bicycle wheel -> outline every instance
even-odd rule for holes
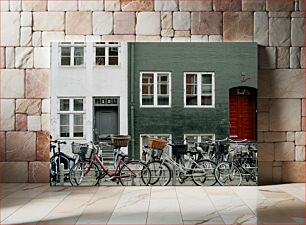
[[[151,173],[151,179],[150,184],[153,185],[157,185],[164,186],[168,185],[172,177],[171,170],[167,164],[163,163],[161,162],[163,161],[153,161],[148,163],[148,167]]]
[[[217,182],[214,173],[214,171],[216,167],[216,163],[212,161],[204,159],[204,160],[197,161],[197,162],[192,165],[192,179],[194,183],[198,186],[212,186],[216,184]]]
[[[99,181],[99,177],[101,173],[100,169],[97,164],[94,161],[89,169],[89,162],[84,161],[80,161],[71,168],[69,175],[69,180],[72,186],[91,186],[96,185]]]
[[[232,163],[227,162],[223,162],[218,164],[215,170],[215,175],[216,179],[220,185],[225,186],[240,186],[242,181],[242,175],[238,167]]]
[[[123,187],[124,186],[147,186],[150,182],[151,175],[150,171],[147,166],[147,165],[139,161],[129,161],[122,166],[119,171],[119,180]]]
[[[54,156],[53,155],[50,159],[50,186],[56,186],[57,180],[56,168],[56,164],[54,160]]]

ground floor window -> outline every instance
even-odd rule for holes
[[[194,145],[194,143],[198,143],[203,142],[210,140],[215,140],[215,134],[185,134],[184,137],[185,142],[189,145],[195,146]]]
[[[85,99],[83,98],[59,98],[58,101],[58,105],[59,105],[58,109],[59,123],[59,136],[63,138],[83,138],[85,135]]]

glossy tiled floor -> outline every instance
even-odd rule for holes
[[[1,224],[14,224],[18,223],[35,224],[274,224],[305,224],[305,184],[290,184],[270,186],[250,187],[126,187],[88,187],[84,188],[61,187],[51,188],[46,184],[1,184]]]

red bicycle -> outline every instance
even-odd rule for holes
[[[70,183],[74,186],[88,186],[99,185],[102,178],[108,176],[110,181],[116,182],[118,185],[119,181],[123,186],[147,186],[150,182],[151,177],[151,173],[147,165],[137,160],[133,160],[125,162],[124,160],[128,156],[121,153],[119,156],[117,166],[113,169],[109,169],[105,166],[103,164],[101,159],[98,155],[99,150],[99,146],[94,144],[91,141],[90,145],[78,144],[74,143],[72,148],[74,153],[79,152],[84,160],[81,160],[72,167],[70,171],[69,177]],[[120,147],[114,146],[114,151],[119,149],[120,152]],[[91,157],[86,157],[87,154]]]

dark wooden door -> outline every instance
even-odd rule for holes
[[[118,134],[118,107],[95,107],[95,130],[98,135],[105,135],[114,134],[114,135]]]
[[[234,88],[230,90],[230,136],[235,137],[234,139],[240,140],[245,139],[252,140],[256,140],[256,98],[257,100],[256,93],[256,89],[250,88]]]

